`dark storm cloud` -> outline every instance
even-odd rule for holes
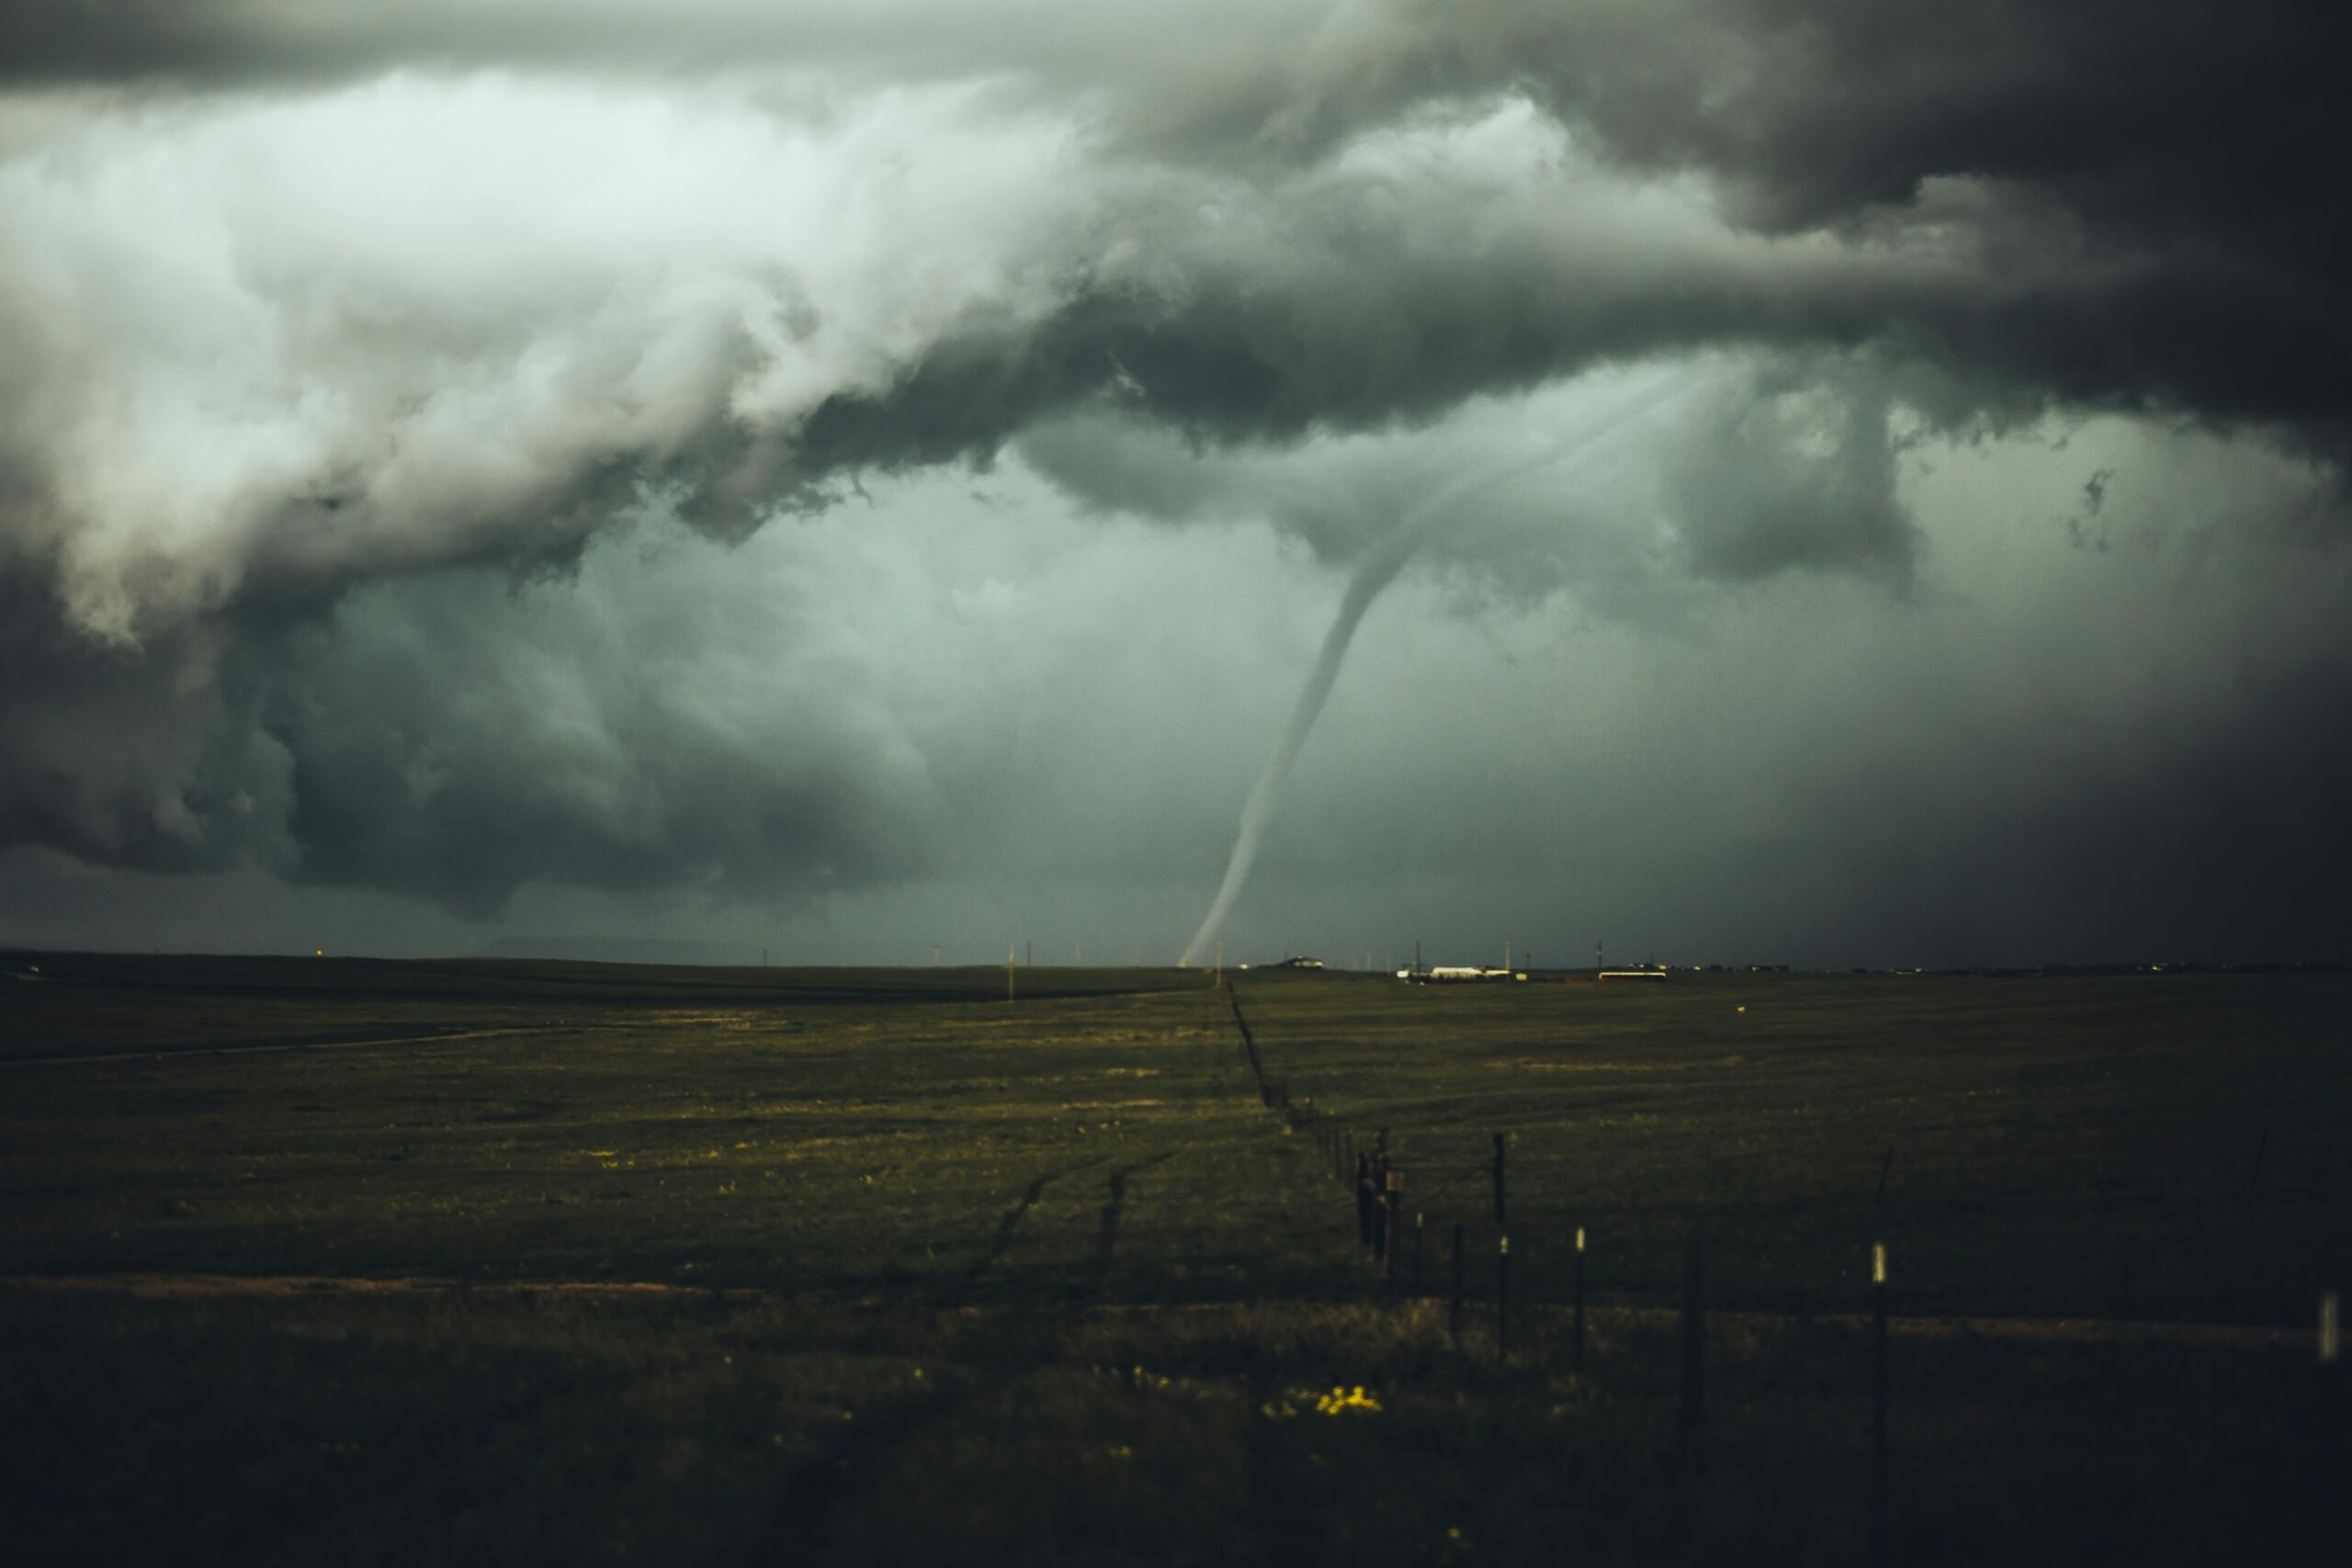
[[[701,659],[664,657],[657,618],[634,625],[605,598],[604,614],[569,618],[523,613],[493,581],[474,577],[360,603],[271,663],[265,724],[289,757],[291,874],[301,880],[411,892],[472,914],[494,912],[518,885],[538,877],[612,891],[696,884],[717,897],[858,886],[912,869],[923,859],[920,772],[845,694],[831,700],[799,676],[788,643],[763,642],[763,680],[729,693]],[[596,582],[571,590],[598,596]]]
[[[393,889],[480,917],[534,877],[623,892],[685,884],[723,898],[856,886],[912,869],[929,854],[927,818],[935,814],[922,761],[865,694],[826,676],[827,654],[808,633],[825,615],[730,583],[724,556],[655,571],[624,542],[561,579],[518,582],[492,570],[455,571],[354,593],[325,615],[277,625],[248,607],[174,634],[142,653],[111,652],[62,637],[37,602],[0,630],[10,678],[0,690],[9,745],[0,752],[0,837],[55,846],[92,863],[175,873],[262,864],[289,881]]]
[[[1437,479],[1423,458],[1385,492],[1368,457],[1351,492],[1255,459],[1340,435],[1397,436],[1580,373],[1708,355],[1733,365],[1663,422],[1645,496],[1691,574],[1745,583],[1796,570],[1912,581],[1917,534],[1897,497],[1898,409],[1939,436],[2023,427],[2052,408],[2150,413],[2252,432],[2340,466],[2352,446],[2352,338],[2337,155],[2352,118],[2333,77],[2348,24],[2322,6],[1739,0],[1127,7],[1060,5],[321,6],[252,0],[89,6],[35,0],[0,17],[0,591],[7,597],[0,837],[142,868],[262,863],[287,875],[402,888],[481,910],[535,876],[621,887],[716,875],[769,886],[888,879],[923,864],[921,797],[854,724],[802,711],[797,732],[664,716],[610,653],[547,685],[476,572],[569,573],[618,518],[666,509],[723,540],[836,502],[865,473],[993,458],[1023,440],[1041,471],[1106,511],[1266,516],[1339,558]],[[380,589],[433,632],[395,637]]]
[[[2250,688],[2218,726],[2143,737],[2128,750],[2101,760],[2046,798],[1989,811],[1947,813],[1908,844],[1887,852],[1871,885],[1838,886],[1820,914],[1849,953],[1895,965],[1928,953],[1943,964],[2132,963],[2189,961],[2343,962],[2352,937],[2341,891],[2352,875],[2352,826],[2341,806],[2352,776],[2352,741],[2337,717],[2352,701],[2352,660],[2341,648]]]
[[[1560,481],[1544,457],[1553,410],[1489,432],[1369,436],[1300,447],[1203,446],[1122,406],[1100,407],[1030,427],[1019,450],[1041,472],[1098,510],[1178,521],[1265,514],[1332,561],[1347,561],[1387,535],[1409,510],[1467,474],[1521,471],[1521,485],[1482,497],[1452,526],[1434,527],[1420,548],[1439,559],[1476,564],[1515,597],[1542,596],[1570,581],[1592,582],[1592,557],[1611,513],[1637,513],[1678,541],[1682,564],[1702,579],[1748,581],[1803,568],[1857,573],[1899,588],[1910,579],[1916,535],[1895,491],[1900,439],[1890,434],[1891,393],[1883,371],[1866,357],[1770,352],[1684,367],[1678,382],[1654,373],[1595,389],[1594,402],[1622,420],[1578,457],[1607,458],[1614,475],[1605,485]],[[1532,536],[1550,541],[1544,559],[1524,548]]]
[[[230,864],[239,854],[265,854],[287,804],[283,764],[229,682],[217,680],[219,653],[232,638],[219,627],[186,629],[139,653],[97,649],[60,623],[48,586],[27,572],[0,571],[0,841],[48,843],[96,863],[175,872]]]

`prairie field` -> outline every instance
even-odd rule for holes
[[[2352,976],[2201,974],[2036,977],[1679,974],[1667,985],[1405,985],[1372,976],[1069,968],[1002,970],[788,970],[6,954],[0,980],[0,1487],[22,1562],[2202,1562],[2279,1556],[2332,1521],[2352,1438],[2344,1372],[2313,1354],[2318,1301],[2352,1273]],[[1363,1250],[1347,1156],[1383,1129],[1405,1182],[1393,1278]],[[1871,1244],[1888,1253],[1886,1537],[1873,1539]],[[1698,1239],[1701,1382],[1688,1381],[1684,1262]],[[1572,1237],[1587,1233],[1580,1357]],[[1498,1225],[1491,1164],[1502,1138],[1508,1224]]]

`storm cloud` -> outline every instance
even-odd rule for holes
[[[1033,844],[1017,818],[1091,768],[1081,734],[1031,747],[1022,687],[985,671],[1092,648],[1097,626],[1168,638],[1152,687],[1092,699],[1142,705],[1214,668],[1249,600],[1201,589],[1144,634],[1119,562],[1168,547],[1232,562],[1262,533],[1307,626],[1376,540],[1472,472],[1506,470],[1644,378],[1679,395],[1604,463],[1492,485],[1430,536],[1410,647],[1448,644],[1451,626],[1610,626],[1658,649],[1696,647],[1725,615],[1786,615],[1813,595],[1881,638],[1849,673],[1848,710],[1872,708],[1893,649],[1965,592],[2106,626],[2158,576],[2199,605],[2222,579],[2284,597],[2340,574],[2352,396],[2335,85],[2347,24],[2324,6],[1850,3],[1182,5],[1138,12],[1061,4],[317,6],[20,5],[0,26],[0,833],[28,891],[55,856],[134,879],[232,875],[397,894],[482,922],[536,886],[797,908],[989,886],[1014,924],[1027,879],[1099,881],[1067,919],[1122,921],[1213,886],[1221,831],[1276,720],[1237,739],[1208,711],[1125,805],[1171,841],[1139,851],[1105,809],[1063,807],[1074,840]],[[2238,696],[2047,797],[2009,794],[2057,713],[2020,667],[1989,759],[1901,764],[1825,734],[1814,803],[1890,789],[1996,887],[2045,886],[2097,947],[2102,888],[2217,951],[2346,924],[2267,863],[2186,858],[2165,891],[2122,874],[2122,822],[2206,822],[2352,783],[2301,718],[2352,670],[2330,617],[2131,614],[2105,676],[2118,715],[2165,728],[2146,672],[2180,646],[2243,672]],[[1818,951],[1883,926],[1888,843],[1732,792],[1724,858],[1750,886],[1794,858],[1826,855]],[[2050,537],[2106,542],[2113,581],[2063,606],[1993,570],[1961,570],[1969,528],[2003,529],[2065,467],[2064,502],[2031,502]],[[1315,871],[1311,822],[1269,864],[1305,883],[1420,874],[1373,843],[1415,764],[1394,756],[1326,805],[1374,835]],[[1578,735],[1628,773],[1741,765],[1631,710]],[[1027,604],[1028,629],[977,651],[952,610],[993,582]],[[1090,576],[1042,608],[1054,572],[1020,541],[1090,536]],[[2342,839],[2307,823],[2271,853],[2352,871]],[[2286,913],[2257,928],[2207,893],[2253,877]],[[982,660],[952,712],[904,673]],[[1973,917],[1921,915],[1923,943],[1979,955]],[[1291,686],[1307,656],[1255,644],[1269,694]],[[1975,907],[1977,875],[1939,874],[1938,911]],[[1747,940],[1691,912],[1658,940]],[[1990,454],[1967,515],[1927,521]],[[2064,445],[2090,428],[2121,457],[2073,464]],[[999,550],[944,573],[952,529]],[[1433,745],[1444,722],[1404,712],[1399,730]],[[2275,784],[2223,787],[2235,757]]]

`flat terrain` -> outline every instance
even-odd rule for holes
[[[2347,1456],[2346,1388],[2314,1365],[2315,1303],[2352,1273],[2352,976],[2206,975],[2039,978],[1718,975],[1646,986],[1407,987],[1375,977],[1093,969],[995,970],[685,970],[571,964],[0,955],[0,1492],[32,1561],[1866,1561],[1869,1548],[1870,1243],[1892,1255],[1892,1545],[1905,1561],[2211,1561],[2290,1545],[2319,1521]],[[1385,1127],[1406,1175],[1408,1228],[1393,1287],[1364,1258],[1333,1154]],[[1707,1388],[1696,1472],[1676,1464],[1682,1244],[1703,1238]],[[1512,1305],[1509,1361],[1497,1357],[1491,1137],[1506,1135]],[[1571,1370],[1569,1236],[1589,1235],[1586,1371]],[[1457,1348],[1442,1296],[1461,1224],[1470,1311]]]

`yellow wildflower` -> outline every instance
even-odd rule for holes
[[[1376,1396],[1369,1395],[1360,1384],[1351,1389],[1336,1386],[1327,1394],[1317,1397],[1317,1407],[1319,1413],[1336,1416],[1351,1410],[1367,1414],[1379,1413],[1384,1407]]]

